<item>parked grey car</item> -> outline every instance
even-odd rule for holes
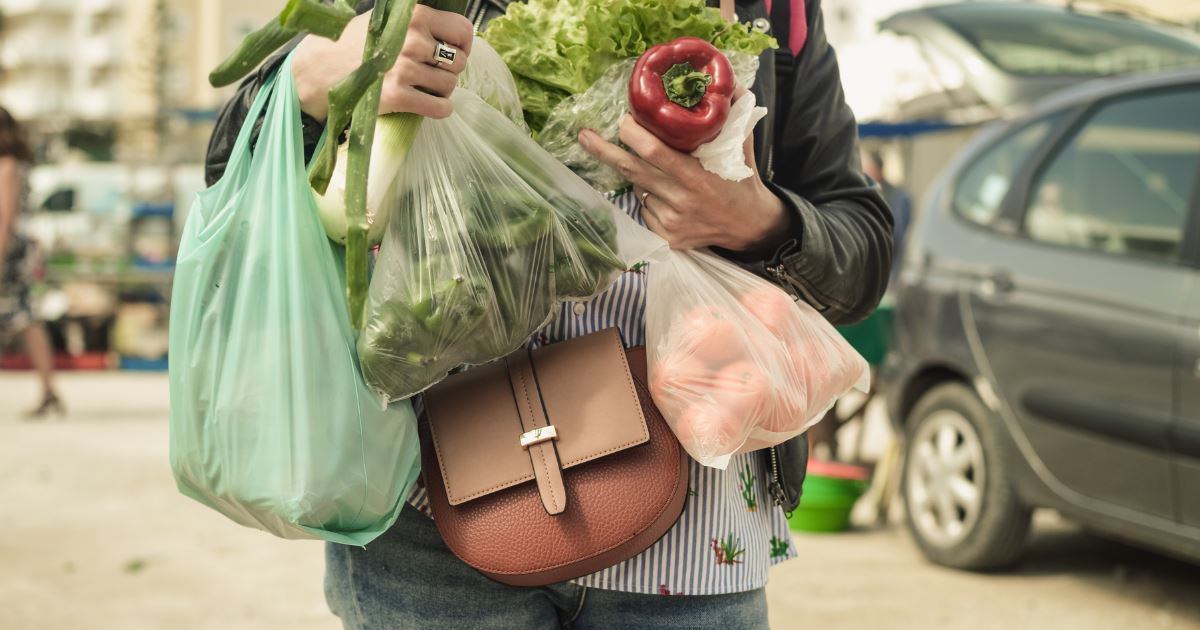
[[[904,496],[909,528],[924,554],[938,564],[971,569],[993,569],[1018,559],[1034,507],[1050,507],[1096,531],[1200,561],[1200,69],[1161,75],[1105,79],[1068,89],[1021,118],[986,131],[945,170],[913,228],[897,283],[895,348],[881,374],[891,415],[905,439]]]
[[[960,122],[1022,112],[1050,93],[1092,78],[1179,68],[1200,63],[1200,38],[1184,30],[1120,15],[1090,12],[1067,3],[1058,6],[1032,2],[982,1],[926,6],[897,13],[880,23],[880,29],[913,39],[919,45],[928,75],[934,77],[943,91],[909,99],[898,114],[905,119],[940,118],[951,116]]]

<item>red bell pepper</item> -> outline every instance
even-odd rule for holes
[[[684,37],[649,48],[636,62],[628,87],[629,104],[634,119],[672,148],[687,153],[712,140],[719,134],[729,115],[736,79],[730,62],[719,50],[703,39],[692,37]]]

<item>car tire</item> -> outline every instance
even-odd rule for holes
[[[910,413],[905,424],[906,442],[902,484],[907,526],[922,553],[933,563],[953,568],[982,571],[1000,569],[1011,565],[1019,558],[1030,527],[1031,511],[1021,503],[1006,476],[1003,427],[972,390],[962,383],[946,383],[933,388],[921,397]]]

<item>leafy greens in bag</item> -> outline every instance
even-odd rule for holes
[[[456,113],[443,120],[426,120],[412,149],[417,159],[407,161],[390,196],[390,218],[369,290],[365,328],[357,346],[364,377],[384,400],[407,398],[426,389],[460,366],[485,363],[515,351],[550,318],[561,300],[586,299],[606,289],[619,273],[664,245],[533,142],[526,131],[468,90],[459,89],[451,96]]]

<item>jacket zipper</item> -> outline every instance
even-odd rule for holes
[[[786,497],[782,486],[782,482],[779,471],[777,447],[772,447],[768,449],[770,458],[771,473],[771,480],[768,487],[768,492],[771,498],[777,506],[783,507]]]
[[[487,4],[486,0],[480,0],[477,6],[478,11],[474,21],[474,32],[479,33],[483,22],[487,12]]]
[[[784,265],[782,263],[775,265],[770,265],[766,267],[767,271],[776,278],[784,285],[800,294],[799,296],[793,294],[792,298],[803,297],[807,303],[819,311],[827,310],[828,306],[820,300],[797,278],[788,273]]]

